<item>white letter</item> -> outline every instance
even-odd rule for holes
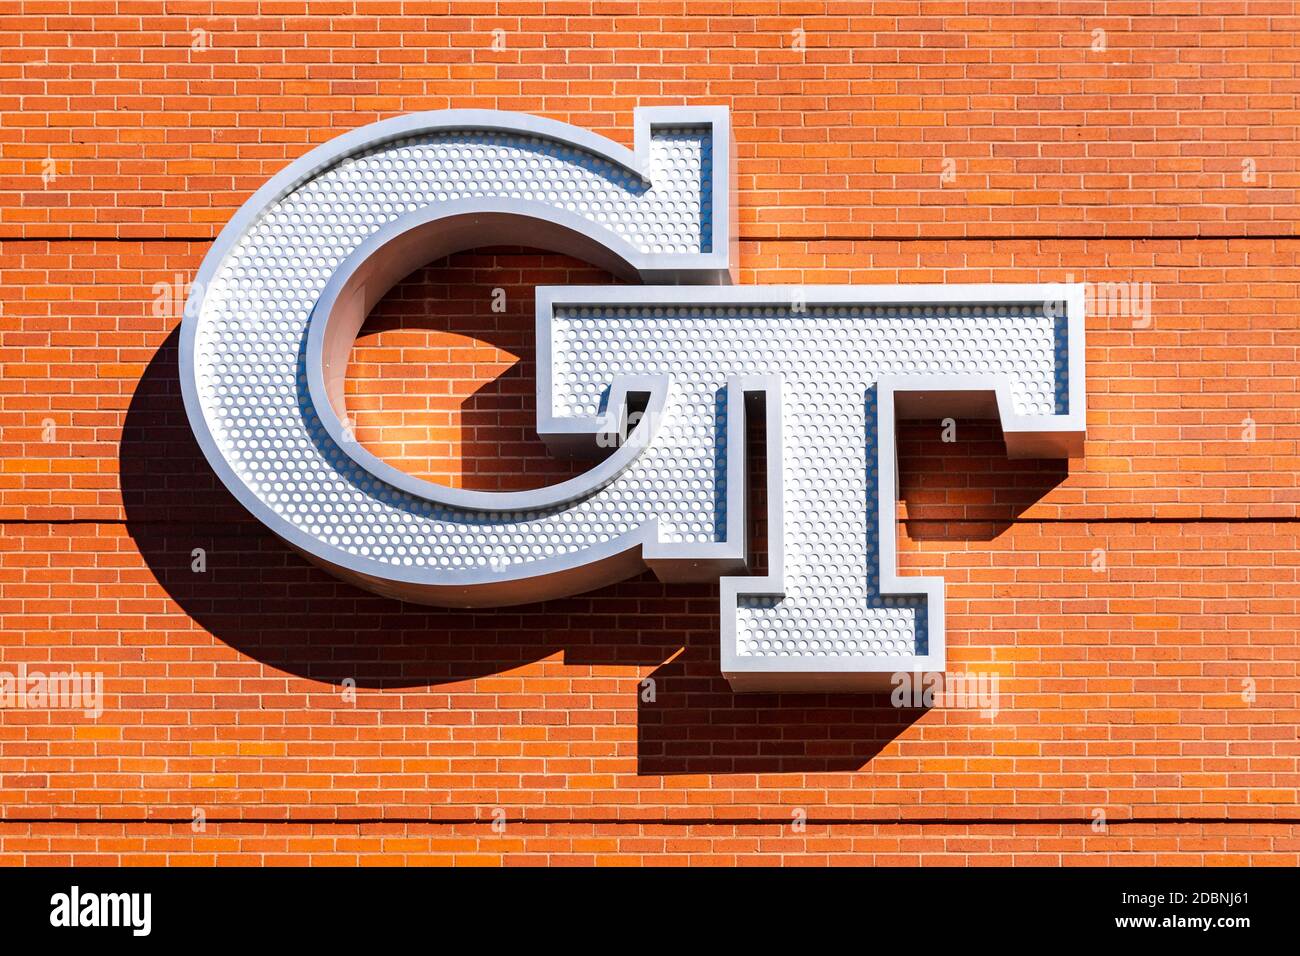
[[[53,895],[50,901],[53,906],[50,917],[50,925],[57,927],[68,927],[69,899],[67,894],[59,893]]]
[[[140,937],[151,935],[151,893],[145,893],[133,894],[133,913],[132,917],[133,935]]]

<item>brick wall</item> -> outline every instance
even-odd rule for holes
[[[105,673],[105,713],[0,710],[0,862],[808,862],[1299,863],[1300,577],[1300,342],[1296,4],[546,4],[471,4],[413,17],[397,3],[312,3],[312,17],[269,3],[77,3],[21,3],[0,22],[0,669],[78,667]],[[1150,282],[1152,320],[1090,315],[1088,455],[1073,463],[1006,460],[995,425],[962,421],[951,445],[932,421],[908,424],[901,436],[900,566],[947,578],[951,670],[997,670],[1000,712],[896,710],[886,696],[733,695],[717,672],[717,588],[661,585],[648,577],[549,604],[477,613],[408,607],[349,588],[305,563],[243,513],[204,464],[183,417],[176,371],[177,283],[192,276],[218,227],[261,181],[311,144],[385,115],[453,105],[538,111],[629,142],[634,105],[686,101],[729,105],[739,142],[742,282]],[[410,276],[375,311],[354,351],[348,385],[362,443],[415,473],[472,488],[530,487],[572,474],[532,437],[531,287],[611,279],[562,256],[505,246],[459,254]],[[491,289],[505,289],[506,312],[490,310]]]

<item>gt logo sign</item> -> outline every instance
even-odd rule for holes
[[[1084,433],[1083,294],[1081,286],[734,287],[734,162],[727,114],[720,107],[639,109],[634,153],[574,127],[525,116],[480,110],[422,114],[377,123],[320,146],[273,179],[237,213],[202,264],[182,327],[182,388],[190,422],[214,470],[245,506],[292,547],[347,580],[383,594],[447,606],[516,604],[588,590],[651,568],[664,581],[721,579],[721,667],[736,690],[884,689],[893,673],[938,671],[944,668],[943,582],[896,574],[895,418],[998,415],[1013,457],[1079,454]],[[532,492],[487,492],[447,488],[403,473],[370,455],[353,437],[342,386],[349,351],[370,309],[407,273],[451,251],[504,241],[572,253],[646,286],[541,288],[538,297],[538,432],[561,453],[613,451],[580,477]],[[768,571],[747,576],[746,422],[761,416],[766,451]]]

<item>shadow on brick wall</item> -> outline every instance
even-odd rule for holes
[[[643,774],[679,774],[852,771],[861,768],[923,713],[893,708],[887,695],[735,695],[719,672],[717,586],[662,585],[649,574],[585,595],[520,607],[483,610],[438,609],[381,598],[338,581],[303,559],[247,514],[218,481],[198,448],[185,417],[178,380],[176,332],[159,348],[132,397],[120,446],[120,473],[129,533],[160,584],[190,619],[182,626],[205,631],[266,666],[319,682],[376,689],[442,689],[453,709],[485,706],[473,682],[562,654],[561,691],[521,685],[538,710],[566,709],[572,721],[598,724],[597,735],[614,719],[608,714],[573,715],[573,707],[598,695],[628,695],[617,707],[637,706],[637,768]],[[608,283],[610,276],[568,257],[511,248],[460,253],[417,271],[395,287],[373,311],[354,354],[356,381],[382,449],[386,394],[400,393],[406,424],[445,421],[440,405],[421,406],[421,387],[440,373],[432,362],[419,364],[422,342],[447,355],[448,332],[466,347],[518,359],[489,380],[458,382],[456,455],[430,463],[471,488],[532,487],[567,477],[587,466],[551,459],[532,431],[534,382],[533,303],[537,284]],[[959,422],[956,442],[944,442],[937,423],[912,423],[899,427],[899,464],[908,538],[963,542],[993,539],[1066,476],[1065,462],[1008,461],[997,423]],[[751,421],[749,457],[754,574],[765,571],[762,426]],[[506,288],[507,310],[496,313],[485,290]],[[397,347],[405,357],[399,367],[379,365]],[[195,548],[205,551],[206,571],[192,571]],[[582,667],[610,667],[613,672],[583,672]],[[403,464],[418,467],[418,454]]]
[[[1003,533],[1031,507],[1068,478],[1068,461],[1061,459],[1009,459],[999,421],[964,420],[956,424],[949,441],[944,441],[944,429],[938,421],[900,421],[898,432],[899,490],[907,536],[914,541],[991,541]]]
[[[650,574],[586,595],[521,607],[484,610],[448,610],[409,604],[373,595],[334,579],[299,556],[247,514],[216,479],[193,438],[183,408],[177,370],[177,333],[173,333],[153,356],[133,396],[124,425],[120,449],[120,473],[129,534],[157,580],[192,623],[251,659],[302,678],[338,685],[350,677],[360,687],[379,689],[442,687],[452,696],[474,693],[473,679],[501,674],[560,653],[566,665],[637,669],[620,675],[614,687],[638,702],[638,771],[647,774],[746,772],[826,772],[858,769],[921,714],[893,709],[885,696],[733,695],[718,669],[718,594],[714,585],[661,585]],[[539,707],[566,706],[586,692],[575,689],[561,694],[565,703],[540,701]],[[642,701],[644,676],[655,679],[655,701]],[[192,571],[194,548],[205,551],[206,572]]]

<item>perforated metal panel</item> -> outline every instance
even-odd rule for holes
[[[402,118],[327,144],[269,183],[235,218],[203,265],[182,335],[183,386],[191,421],[209,459],[236,496],[291,545],[350,580],[384,593],[441,604],[508,603],[583,590],[649,566],[667,580],[743,573],[747,551],[741,418],[755,398],[767,412],[772,570],[765,578],[727,578],[722,589],[723,667],[740,689],[864,686],[888,671],[943,667],[942,582],[893,576],[893,425],[896,392],[966,408],[972,395],[995,396],[1013,453],[1067,454],[1082,433],[1081,297],[1070,287],[846,289],[598,288],[543,290],[539,295],[539,432],[568,449],[620,428],[629,394],[648,396],[647,415],[624,446],[582,478],[533,493],[465,492],[412,479],[370,456],[351,436],[330,355],[344,353],[368,309],[410,263],[432,248],[527,238],[588,255],[608,249],[612,262],[643,278],[716,283],[734,267],[729,130],[720,109],[641,110],[636,154],[561,124],[507,114],[472,112]]]
[[[705,131],[656,128],[649,151],[651,181],[592,153],[537,136],[460,130],[404,137],[344,159],[275,202],[240,239],[208,284],[194,335],[198,394],[214,443],[245,486],[298,530],[346,553],[404,567],[477,568],[575,552],[585,544],[606,541],[648,517],[659,501],[645,501],[629,512],[618,499],[590,500],[572,511],[527,512],[511,517],[443,508],[373,480],[363,467],[330,442],[300,386],[306,375],[303,348],[309,318],[329,278],[360,245],[383,226],[425,206],[481,197],[544,201],[605,226],[647,254],[708,252],[711,144]]]

